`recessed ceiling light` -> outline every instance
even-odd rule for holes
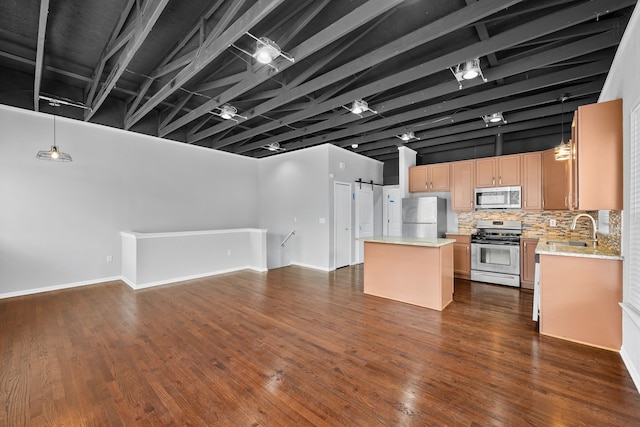
[[[420,138],[415,136],[414,132],[412,131],[408,132],[406,132],[401,135],[397,135],[396,137],[400,139],[404,142],[407,142],[414,139],[420,140]]]
[[[351,108],[345,107],[343,108],[345,108],[354,114],[359,115],[367,111],[371,111],[372,113],[377,114],[377,111],[374,110],[370,108],[369,107],[367,102],[361,99],[356,99],[353,103]]]
[[[462,89],[462,82],[465,80],[469,80],[477,78],[480,75],[485,83],[487,80],[484,76],[482,70],[480,66],[480,62],[479,58],[473,58],[475,59],[468,60],[451,68],[450,69],[459,84],[459,88]]]
[[[497,124],[499,123],[506,124],[507,122],[502,113],[503,112],[496,112],[489,115],[482,116],[483,121],[484,120],[485,124],[488,128],[489,124]]]

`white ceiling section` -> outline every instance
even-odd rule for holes
[[[84,110],[60,106],[56,114],[200,146],[260,158],[329,142],[381,161],[398,161],[397,147],[403,144],[417,151],[423,163],[476,157],[489,153],[499,131],[504,137],[506,153],[543,149],[558,142],[561,125],[560,97],[567,96],[569,109],[596,101],[636,0],[356,0],[352,1],[272,0],[112,0],[71,0],[53,1],[0,1],[0,102],[21,108],[52,112],[40,95],[59,98],[90,107]],[[281,55],[271,65],[260,64],[250,55],[256,47],[255,37],[267,37],[295,60],[291,62]],[[486,82],[479,78],[463,81],[461,89],[450,68],[478,57]],[[357,99],[364,99],[375,113],[354,114],[345,109]],[[508,123],[487,127],[481,117],[501,111]],[[221,107],[228,104],[236,108],[239,115],[227,121],[219,115]],[[404,142],[395,136],[412,131],[419,139]],[[263,148],[277,142],[285,150],[271,151]]]

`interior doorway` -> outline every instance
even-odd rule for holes
[[[383,199],[384,203],[383,212],[383,234],[390,236],[402,236],[402,192],[399,186],[385,186],[383,189]]]
[[[352,232],[351,227],[352,220],[351,215],[351,200],[352,196],[351,189],[351,184],[342,182],[334,182],[334,265],[335,269],[351,265]]]

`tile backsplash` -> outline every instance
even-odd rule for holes
[[[523,237],[539,238],[543,236],[560,240],[587,240],[592,238],[592,228],[591,221],[587,218],[579,218],[575,231],[570,230],[571,223],[574,217],[580,213],[587,213],[591,215],[598,221],[598,211],[551,211],[489,210],[481,211],[463,212],[458,212],[458,232],[463,233],[472,233],[476,231],[476,224],[478,220],[521,220],[523,228]],[[599,244],[620,251],[621,227],[621,211],[610,211],[609,222],[609,234],[598,233]],[[550,223],[552,219],[556,219],[556,226],[551,228]]]

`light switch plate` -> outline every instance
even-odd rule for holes
[[[557,225],[556,219],[550,219],[550,226],[552,227],[556,227]]]

